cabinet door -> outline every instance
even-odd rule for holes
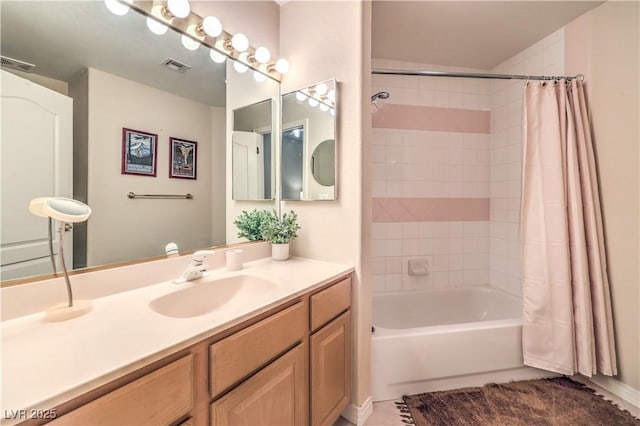
[[[311,339],[311,425],[332,425],[346,407],[351,399],[351,323],[350,310],[342,315],[314,334]]]
[[[213,425],[243,425],[247,426],[264,425],[308,425],[307,417],[308,407],[308,392],[304,344],[302,343],[285,354],[211,405],[211,417]]]
[[[189,412],[193,406],[193,355],[190,354],[99,398],[52,421],[49,425],[68,425],[72,426],[85,425],[133,425],[137,426],[171,424]]]

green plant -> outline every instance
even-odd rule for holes
[[[261,229],[263,223],[269,218],[270,214],[268,211],[261,209],[253,209],[252,211],[248,212],[244,210],[242,212],[233,222],[235,226],[239,229],[237,236],[241,238],[246,238],[251,241],[261,240],[265,239]]]
[[[300,228],[297,222],[297,215],[293,210],[288,213],[284,212],[280,218],[274,209],[273,211],[269,212],[266,219],[262,224],[261,229],[263,237],[270,243],[277,244],[286,244],[298,237],[297,232]]]

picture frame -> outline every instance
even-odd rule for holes
[[[157,134],[127,128],[123,128],[122,133],[122,159],[121,174],[127,174],[156,177],[157,165]]]
[[[197,142],[178,138],[170,137],[169,178],[192,179],[197,179]]]

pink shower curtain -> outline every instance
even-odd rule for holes
[[[523,298],[523,338],[524,360],[526,365],[569,375],[580,373],[590,376],[598,372],[608,375],[617,374],[610,295],[607,277],[602,222],[595,168],[594,156],[582,82],[575,80],[569,82],[563,81],[527,81],[525,88],[524,141],[521,222]]]

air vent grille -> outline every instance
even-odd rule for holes
[[[35,65],[22,61],[4,56],[0,56],[1,63],[0,61],[1,66],[18,70],[25,72],[31,72],[35,67]]]
[[[171,58],[170,58],[166,60],[161,64],[167,68],[177,72],[183,73],[191,69],[191,66],[185,64]]]

